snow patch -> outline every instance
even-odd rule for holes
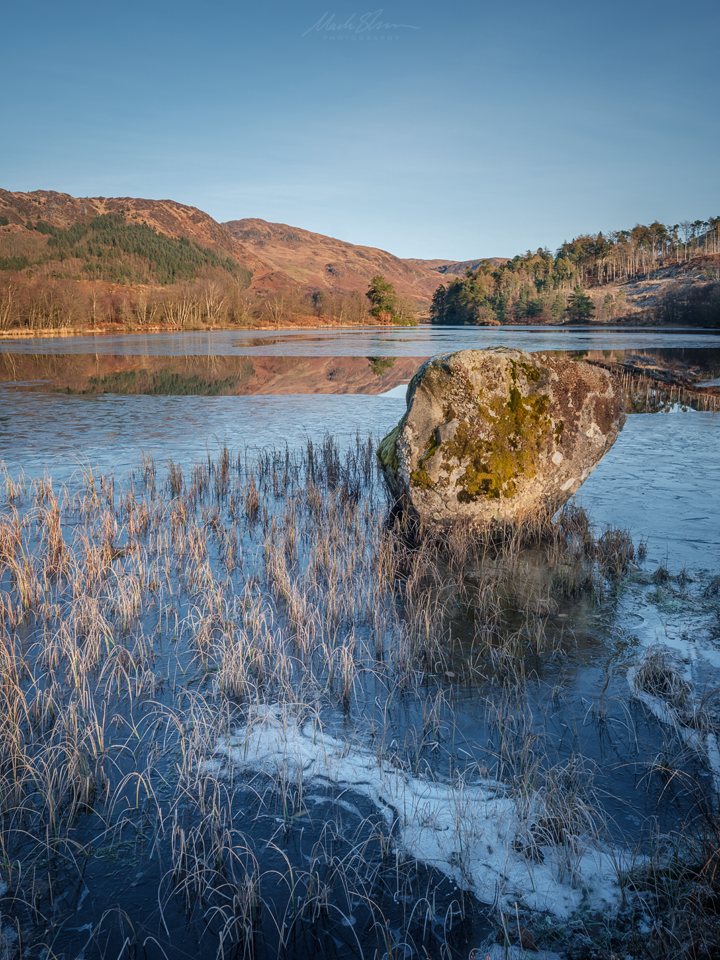
[[[316,720],[301,723],[276,708],[259,709],[232,736],[219,740],[215,753],[245,772],[264,772],[272,776],[307,783],[312,779],[347,788],[370,799],[384,814],[386,821],[400,840],[404,853],[436,868],[486,903],[495,903],[510,910],[515,902],[535,911],[546,911],[566,920],[582,906],[591,905],[594,911],[616,906],[620,893],[616,877],[626,866],[620,851],[599,848],[590,838],[572,837],[564,844],[535,846],[532,856],[523,855],[523,845],[517,839],[527,832],[533,811],[542,808],[540,796],[523,805],[529,816],[521,817],[516,803],[502,784],[486,778],[468,783],[461,778],[448,782],[412,776],[363,746],[327,735]],[[216,758],[207,769],[217,772]]]
[[[700,715],[693,710],[682,711],[667,701],[642,689],[637,677],[642,665],[635,665],[628,668],[627,679],[634,696],[641,701],[660,722],[673,728],[679,738],[688,746],[706,759],[712,775],[714,788],[720,797],[720,749],[717,736],[712,730],[705,733],[701,725],[693,726],[684,721],[689,715],[696,718]],[[672,651],[665,647],[668,656],[672,657]],[[686,677],[690,671],[681,671]]]

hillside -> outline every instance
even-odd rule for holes
[[[405,259],[405,263],[417,265],[431,270],[441,275],[441,280],[447,276],[449,280],[454,276],[465,277],[468,270],[474,272],[484,263],[488,262],[497,267],[501,266],[508,262],[509,258],[497,257],[492,257],[456,262],[437,259],[433,260],[411,259]]]
[[[374,323],[365,294],[372,278],[379,274],[394,287],[404,314],[443,324],[556,323],[570,321],[621,321],[720,325],[720,217],[669,227],[657,222],[608,234],[584,234],[562,244],[555,254],[546,248],[513,257],[461,261],[401,258],[381,249],[351,243],[284,224],[249,218],[219,223],[199,209],[172,201],[134,198],[77,198],[53,191],[13,192],[0,189],[0,331],[155,327],[200,328],[211,326],[276,327],[325,323],[345,325]]]
[[[248,274],[263,273],[266,267],[252,253],[238,244],[225,228],[201,210],[169,200],[156,201],[138,198],[77,198],[53,191],[15,192],[0,189],[0,262],[22,257],[30,264],[51,265],[40,274],[78,278],[94,277],[98,271],[73,270],[79,264],[70,264],[58,268],[56,254],[64,252],[63,260],[72,259],[74,243],[53,244],[54,235],[65,234],[69,241],[77,240],[82,228],[88,228],[100,218],[107,223],[120,218],[136,236],[151,231],[175,241],[188,242],[212,253],[211,260],[232,258]],[[132,256],[135,251],[118,249],[114,253]],[[151,268],[149,277],[141,278],[151,282],[156,281]],[[138,282],[139,278],[133,278],[128,282]]]
[[[253,253],[271,269],[263,277],[253,277],[252,289],[265,292],[293,287],[339,294],[366,290],[372,277],[379,274],[392,284],[398,293],[413,303],[423,312],[427,311],[444,269],[459,265],[446,260],[424,260],[402,259],[378,248],[357,245],[284,224],[267,222],[260,219],[248,218],[223,224],[239,244]]]
[[[465,276],[466,268],[475,269],[481,260],[464,261],[403,259],[376,248],[357,245],[284,224],[269,223],[260,219],[245,219],[219,223],[199,209],[170,200],[95,197],[79,198],[53,191],[11,192],[0,188],[0,225],[0,256],[7,266],[51,264],[45,274],[77,278],[77,264],[59,268],[54,259],[49,227],[66,232],[78,224],[87,227],[98,217],[121,216],[132,226],[145,226],[174,240],[187,240],[222,257],[230,257],[252,274],[250,291],[261,296],[277,292],[308,294],[319,290],[334,294],[364,293],[373,275],[381,274],[422,313],[427,311],[443,273]],[[139,277],[130,270],[124,282],[158,281],[154,276]],[[87,271],[79,273],[82,280],[97,274]],[[498,264],[505,261],[495,258],[492,262]],[[112,281],[124,278],[107,276]]]
[[[373,276],[381,274],[421,318],[427,317],[434,293],[444,273],[463,275],[479,261],[403,259],[376,248],[354,244],[291,226],[252,218],[219,223],[199,209],[173,201],[136,198],[75,197],[54,191],[12,192],[0,188],[0,329],[29,326],[38,329],[87,325],[128,324],[185,326],[209,323],[255,325],[316,322],[361,323],[370,321],[365,293]]]
[[[582,249],[572,251],[566,243],[554,256],[548,249],[541,249],[496,265],[491,261],[481,261],[478,267],[464,275],[451,275],[436,289],[431,308],[431,322],[442,325],[485,324],[496,325],[512,323],[537,324],[572,322],[624,322],[720,326],[720,255],[717,251],[717,236],[708,235],[705,242],[690,249],[651,255],[642,246],[634,250],[628,241],[605,246],[600,256]]]

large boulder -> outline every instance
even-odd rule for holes
[[[543,508],[558,508],[575,493],[616,439],[626,419],[621,388],[605,370],[582,362],[507,349],[485,351],[467,350],[433,358],[422,365],[407,387],[407,413],[379,445],[378,456],[392,494],[416,512],[427,527],[448,527],[461,518],[476,524],[517,519]]]

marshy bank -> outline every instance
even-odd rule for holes
[[[5,890],[1,904],[4,943],[10,956],[464,957],[483,943],[534,945],[570,957],[699,957],[716,955],[720,896],[718,807],[710,745],[718,726],[718,570],[690,573],[616,527],[595,528],[580,506],[484,538],[462,529],[444,542],[407,539],[402,529],[387,527],[388,502],[377,472],[373,438],[358,434],[349,446],[332,438],[258,450],[219,444],[205,457],[159,464],[148,454],[124,477],[80,467],[65,483],[5,472],[1,521],[0,862]],[[671,651],[653,650],[655,618],[661,618]]]
[[[613,357],[611,351],[608,358],[590,358],[590,362],[607,370],[619,381],[625,394],[628,412],[637,413],[665,412],[677,406],[687,410],[720,411],[720,373],[710,357],[704,356],[706,370],[697,365],[692,366],[676,359],[677,354],[692,354],[694,350],[674,351],[668,359],[644,352]]]

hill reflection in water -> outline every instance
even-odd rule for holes
[[[142,355],[130,353],[30,353],[0,352],[0,383],[15,384],[18,388],[78,395],[235,396],[305,394],[386,394],[406,384],[426,357],[390,356],[334,356]],[[686,386],[703,386],[720,377],[720,349],[698,348],[659,348],[628,351],[616,349],[594,350],[546,351],[554,355],[600,363],[647,377],[679,382]]]
[[[0,381],[24,390],[82,395],[227,396],[303,394],[362,394],[379,395],[409,380],[423,360],[417,358],[337,357],[146,356],[89,354],[34,355],[5,353],[0,355]]]

